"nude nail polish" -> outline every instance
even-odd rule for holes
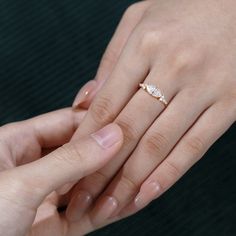
[[[75,208],[78,210],[74,213],[73,217],[71,217],[74,221],[78,221],[81,218],[91,205],[92,203],[92,195],[85,191],[79,191],[76,198]]]
[[[108,196],[107,196],[103,198],[101,204],[100,202],[100,206],[96,210],[96,215],[95,220],[98,225],[101,222],[105,222],[103,221],[109,219],[116,210],[118,206],[117,200],[115,198]]]
[[[77,95],[72,106],[74,108],[72,109],[77,109],[82,104],[86,102],[92,95],[95,90],[96,90],[97,86],[97,82],[94,80],[90,80],[92,81],[87,82],[81,89]]]
[[[150,181],[152,182],[149,182],[142,187],[140,191],[136,197],[134,201],[135,204],[138,209],[141,209],[148,205],[151,201],[159,197],[161,192],[161,188],[158,182],[154,181]]]

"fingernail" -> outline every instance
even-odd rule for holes
[[[118,126],[116,129],[114,126],[114,124],[109,124],[111,125],[108,125],[97,132],[91,135],[94,140],[102,147],[106,149],[110,148],[111,147],[121,140],[120,130],[118,130]]]
[[[158,182],[154,181],[150,181],[152,182],[149,182],[143,186],[138,194],[135,199],[134,202],[137,208],[140,209],[144,208],[146,206],[153,200],[160,196],[161,190],[161,188]]]
[[[75,109],[79,107],[82,103],[86,102],[86,101],[91,95],[95,90],[97,86],[97,82],[94,80],[90,80],[92,81],[87,82],[80,90],[76,97],[72,106]]]
[[[107,196],[102,200],[100,209],[97,211],[96,218],[97,220],[95,221],[100,221],[102,222],[107,219],[109,219],[116,210],[118,206],[117,200],[115,198],[108,196]]]
[[[138,209],[140,209],[146,206],[146,202],[143,197],[143,195],[140,191],[136,197],[134,201],[135,205]]]
[[[92,201],[92,195],[85,191],[79,191],[77,196],[76,199],[76,205],[77,211],[75,211],[75,215],[73,217],[74,220],[77,221],[81,218],[91,205]]]

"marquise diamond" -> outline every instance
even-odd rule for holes
[[[161,91],[154,85],[147,85],[146,88],[148,93],[153,96],[159,98],[162,96]]]

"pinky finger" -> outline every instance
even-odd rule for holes
[[[226,109],[226,106],[224,102],[220,102],[215,104],[208,109],[203,114],[193,126],[182,138],[166,159],[160,164],[157,168],[145,181],[142,185],[138,194],[133,202],[121,212],[121,216],[124,217],[133,214],[148,205],[153,200],[157,198],[173,185],[201,158],[210,147],[235,121],[235,114],[230,109]]]

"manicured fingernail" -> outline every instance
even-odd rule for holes
[[[79,191],[77,196],[76,199],[76,205],[77,211],[75,211],[75,215],[73,217],[75,221],[78,221],[84,214],[91,205],[92,203],[92,198],[91,194],[87,193],[89,192],[83,191]]]
[[[108,125],[97,132],[91,135],[94,140],[102,147],[106,149],[110,148],[111,147],[117,143],[117,142],[121,141],[121,136],[120,132],[122,132],[117,128],[119,127],[114,127],[114,124],[109,124],[111,125]]]
[[[96,216],[97,221],[101,221],[101,222],[107,219],[109,219],[116,210],[118,206],[117,200],[114,198],[109,196],[105,196],[101,203],[101,207],[98,210]]]
[[[144,208],[146,206],[153,200],[160,196],[161,188],[158,182],[154,181],[150,181],[152,182],[149,182],[143,186],[138,194],[135,199],[134,202],[137,208],[140,209]]]
[[[86,101],[91,95],[95,90],[97,86],[97,82],[94,80],[90,80],[92,81],[87,82],[81,89],[76,97],[72,106],[75,109],[79,107],[82,103],[86,102]]]

